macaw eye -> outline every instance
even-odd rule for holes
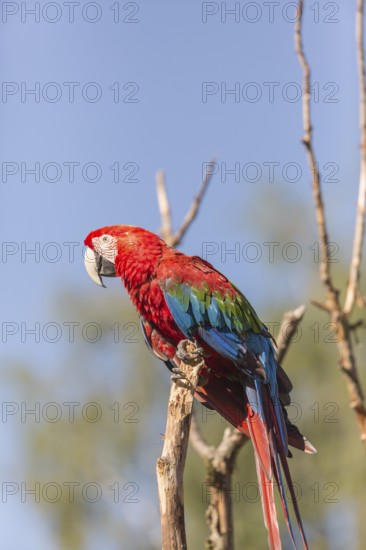
[[[108,235],[104,235],[101,239],[103,243],[107,243],[109,241],[110,237]]]

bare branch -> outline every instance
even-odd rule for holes
[[[209,463],[207,473],[207,486],[210,496],[210,503],[206,512],[206,520],[209,526],[210,532],[205,547],[211,550],[233,550],[234,546],[234,532],[232,502],[232,475],[235,465],[237,455],[242,446],[249,440],[246,436],[237,430],[227,427],[224,432],[222,440],[220,444],[215,451],[213,459]]]
[[[214,447],[209,445],[206,441],[198,425],[195,413],[193,413],[191,423],[190,438],[190,442],[196,451],[203,459],[208,460],[212,460],[214,455],[215,449]]]
[[[365,319],[359,319],[359,320],[355,322],[350,324],[349,327],[352,330],[357,330],[358,328],[365,327],[366,323]]]
[[[180,227],[175,234],[172,240],[169,244],[172,246],[177,246],[181,241],[191,224],[197,216],[202,200],[210,182],[214,171],[208,168],[212,167],[215,163],[215,158],[208,163],[208,165],[206,168],[206,172],[200,187],[198,193],[194,199],[191,206],[184,219]]]
[[[190,441],[195,450],[207,462],[206,481],[206,489],[205,493],[209,499],[209,504],[206,513],[206,520],[209,527],[209,535],[205,547],[211,550],[234,550],[234,533],[231,492],[232,482],[232,473],[234,469],[237,455],[240,449],[249,439],[242,433],[235,429],[227,427],[224,432],[222,440],[217,448],[208,445],[200,430],[194,415],[192,419]]]
[[[326,223],[323,200],[320,182],[320,175],[312,142],[311,107],[311,96],[310,92],[311,84],[311,74],[310,67],[304,52],[302,40],[302,28],[303,0],[299,0],[298,9],[298,17],[295,26],[295,47],[303,72],[303,117],[304,135],[302,140],[306,150],[310,169],[313,175],[312,183],[317,225],[320,241],[321,250],[320,273],[321,280],[327,288],[328,292],[335,300],[337,293],[332,282],[330,271],[330,263],[328,259],[329,241]]]
[[[220,444],[217,449],[218,453],[217,453],[216,461],[218,456],[222,459],[228,462],[232,462],[240,448],[250,439],[238,430],[229,427],[224,430],[223,438]]]
[[[331,321],[337,328],[337,343],[340,367],[344,375],[351,408],[354,409],[362,440],[366,444],[366,410],[360,381],[358,377],[357,367],[354,355],[348,314],[342,310],[339,299],[339,291],[333,286],[327,252],[329,244],[321,186],[320,177],[313,148],[310,103],[310,93],[311,77],[310,68],[303,49],[302,32],[303,0],[299,0],[298,9],[298,19],[295,25],[295,47],[303,73],[303,105],[304,143],[312,174],[312,180],[314,203],[318,230],[320,241],[323,251],[320,267],[320,277],[327,292],[326,303],[316,302],[317,306],[327,311]],[[351,265],[350,290],[348,304],[353,305],[358,287],[360,268],[358,264],[361,258],[361,254],[363,235],[363,220],[359,223],[360,215],[359,207],[355,240],[355,264]],[[363,17],[364,3],[359,1],[358,10],[358,27],[363,25]],[[362,30],[359,40],[362,44]],[[363,54],[359,54],[363,62]]]
[[[209,504],[206,513],[206,518],[209,528],[209,535],[205,547],[211,550],[233,550],[234,546],[234,532],[231,492],[232,482],[232,475],[235,465],[237,455],[242,446],[249,440],[244,434],[235,429],[228,427],[225,429],[222,440],[217,448],[208,445],[203,436],[195,420],[191,427],[191,443],[200,456],[207,462],[206,487],[205,493],[209,499]]]
[[[312,298],[311,303],[320,309],[328,313],[332,312],[331,311],[331,306],[326,303],[323,302]]]
[[[282,362],[286,354],[292,338],[297,329],[300,322],[301,322],[305,312],[305,307],[306,306],[302,305],[294,310],[290,311],[284,313],[282,321],[276,338],[277,346],[277,359],[280,364]]]
[[[212,168],[215,164],[215,159],[213,159],[208,163],[207,163],[205,175],[201,183],[200,188],[178,230],[173,235],[171,210],[166,188],[165,179],[165,175],[163,171],[159,170],[156,175],[157,197],[162,223],[161,234],[166,243],[173,247],[178,247],[190,226],[198,214],[203,198],[211,180],[214,172]]]
[[[169,203],[165,181],[165,175],[163,171],[159,170],[156,175],[157,196],[158,204],[161,216],[162,221],[161,234],[164,240],[169,241],[172,237],[172,225],[170,205]]]
[[[357,56],[358,62],[360,103],[359,108],[360,132],[361,141],[360,150],[360,171],[359,190],[357,207],[356,222],[354,237],[352,258],[350,266],[349,278],[344,308],[344,313],[349,316],[352,312],[353,307],[357,298],[360,293],[359,284],[361,270],[362,252],[364,240],[366,203],[366,90],[365,67],[364,42],[364,0],[358,0],[357,4],[356,21]]]
[[[184,362],[180,360],[179,367],[186,377],[184,384],[172,383],[168,407],[168,415],[162,455],[157,461],[156,467],[157,471],[161,516],[162,538],[162,550],[186,550],[187,548],[184,519],[183,476],[188,444],[192,410],[195,391],[199,380],[199,373],[204,363],[202,359],[193,356]],[[179,344],[185,345],[185,351],[191,353],[197,348],[191,341],[183,341]]]

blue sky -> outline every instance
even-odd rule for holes
[[[182,218],[200,182],[203,163],[216,155],[220,164],[198,222],[183,244],[185,250],[200,253],[202,241],[262,241],[261,215],[272,190],[286,204],[288,197],[311,209],[310,180],[300,139],[302,134],[301,102],[286,101],[283,96],[296,97],[302,79],[293,45],[293,26],[277,11],[271,24],[264,5],[258,23],[235,22],[233,17],[222,24],[220,12],[202,21],[202,5],[194,2],[139,4],[138,23],[113,23],[113,12],[104,6],[100,22],[86,23],[75,8],[75,23],[68,23],[65,8],[60,21],[51,25],[43,17],[55,17],[50,10],[34,24],[31,15],[8,15],[1,34],[2,79],[10,89],[20,88],[14,95],[3,93],[1,135],[3,167],[2,199],[2,240],[31,245],[58,242],[63,251],[59,262],[43,260],[37,266],[30,255],[22,266],[20,253],[5,258],[4,275],[12,280],[13,292],[6,292],[7,316],[17,301],[34,312],[57,281],[84,287],[85,279],[81,262],[69,263],[64,242],[81,242],[90,230],[106,224],[129,223],[157,230],[160,224],[155,197],[154,176],[158,168],[165,169],[176,223]],[[342,239],[343,231],[337,220],[351,221],[354,210],[358,168],[357,95],[353,13],[350,6],[342,6],[337,16],[319,6],[319,22],[313,22],[318,15],[311,9],[305,11],[305,47],[313,68],[314,94],[314,129],[319,161],[329,179],[336,166],[338,182],[324,184],[335,241]],[[228,93],[222,102],[219,91],[202,102],[205,81],[225,92],[239,84],[240,98]],[[118,81],[121,99],[139,88],[134,97],[137,103],[114,102]],[[235,165],[247,174],[247,180],[241,175],[239,183],[228,173],[225,180],[224,167],[231,171]],[[32,95],[21,96],[22,82],[23,89],[40,88],[39,104]],[[103,96],[94,104],[82,98],[98,90]],[[280,202],[271,214],[277,221],[285,215]],[[113,182],[114,172],[109,167],[119,163],[120,183]],[[25,170],[34,168],[39,162],[40,182]],[[26,274],[32,278],[32,297],[23,283]],[[134,172],[138,183],[122,182],[123,178]],[[57,92],[62,94],[56,103],[44,100]],[[242,265],[232,267],[234,277],[242,276]],[[275,183],[268,182],[269,166],[273,166]],[[69,102],[69,89],[74,82],[74,103]],[[258,213],[258,217],[246,223],[247,212]],[[92,166],[84,173],[87,163],[98,164],[98,174]],[[339,23],[323,23],[324,18],[339,19]],[[261,97],[255,104],[249,100],[257,93]],[[70,163],[75,163],[72,183]],[[302,177],[293,183],[299,168]],[[248,11],[247,20],[256,16]]]
[[[215,156],[219,165],[198,217],[181,246],[184,252],[202,254],[203,242],[217,243],[220,251],[239,245],[241,254],[247,242],[258,243],[264,255],[259,262],[237,261],[230,254],[223,263],[220,254],[208,259],[235,280],[262,312],[281,302],[288,309],[307,299],[306,284],[309,270],[315,270],[310,248],[316,239],[311,201],[311,187],[302,144],[301,100],[295,101],[302,79],[294,48],[291,2],[286,4],[288,12],[276,5],[272,23],[265,2],[254,3],[253,11],[240,12],[238,23],[232,15],[224,21],[219,2],[145,2],[119,3],[119,23],[111,2],[96,4],[82,14],[83,2],[76,8],[72,24],[65,4],[45,10],[46,2],[40,2],[40,22],[23,12],[18,2],[3,3],[0,39],[0,58],[2,89],[0,136],[2,168],[0,218],[2,241],[2,323],[50,322],[50,305],[64,288],[93,293],[82,262],[82,242],[89,231],[103,225],[121,223],[140,225],[156,232],[160,225],[154,181],[156,171],[164,168],[176,226],[182,219],[201,181],[203,163]],[[323,183],[333,241],[340,245],[340,257],[350,258],[349,236],[355,209],[358,172],[358,108],[353,5],[321,2],[305,8],[304,43],[313,70],[314,94],[313,114],[316,150],[324,175],[339,181]],[[34,346],[31,340],[22,345],[18,334],[1,345],[5,357],[45,359],[51,352],[45,345]],[[280,242],[279,251],[291,240],[301,244],[302,260],[294,263],[276,257],[276,270],[269,263],[264,242]],[[10,538],[13,518],[20,510],[7,507]],[[239,181],[224,170],[240,167]],[[8,550],[24,545],[24,541],[14,539]],[[274,182],[268,181],[269,166],[274,167]],[[69,258],[70,243],[75,243],[75,257]],[[280,231],[288,226],[294,228],[294,236]],[[28,170],[32,168],[39,172],[39,182]],[[33,87],[40,97],[25,93]],[[36,255],[21,253],[36,248]],[[114,181],[118,162],[119,182]],[[296,212],[302,214],[297,228]],[[122,181],[127,176],[138,181]],[[72,102],[69,89],[75,90]],[[95,23],[86,20],[100,17]]]

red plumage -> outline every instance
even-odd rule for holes
[[[179,326],[167,302],[166,295],[171,280],[175,285],[181,283],[189,287],[199,287],[204,282],[207,295],[218,292],[234,301],[238,291],[226,277],[217,271],[207,262],[195,256],[189,257],[166,245],[164,241],[154,234],[134,226],[107,226],[90,233],[85,241],[86,246],[96,252],[98,256],[114,264],[115,274],[121,278],[128,293],[140,316],[147,342],[155,354],[169,365],[177,364],[176,349],[179,342],[187,337]],[[271,393],[265,379],[265,369],[258,368],[259,359],[248,353],[248,369],[256,369],[255,380],[261,379],[264,419],[260,417],[249,402],[245,387],[252,384],[251,378],[241,371],[235,361],[222,354],[197,333],[194,337],[205,352],[205,366],[201,374],[204,385],[197,388],[196,397],[202,402],[217,410],[228,421],[252,439],[255,451],[258,480],[261,488],[263,509],[270,548],[278,550],[281,545],[273,495],[273,474],[277,482],[281,483],[280,462],[287,482],[291,481],[282,440]],[[288,440],[291,445],[311,453],[315,452],[314,448],[286,418]],[[293,387],[281,367],[277,366],[277,382],[279,394],[283,404],[289,404],[288,394]],[[256,327],[259,321],[254,311],[249,309],[255,331],[268,338],[269,334],[263,329]],[[305,549],[307,546],[296,502],[295,511],[303,538]],[[281,493],[286,520],[289,526],[287,506]],[[291,526],[288,528],[293,539]]]

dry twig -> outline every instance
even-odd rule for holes
[[[201,432],[194,415],[192,419],[190,442],[197,452],[206,462],[206,492],[209,502],[205,517],[209,527],[209,535],[205,547],[211,550],[234,550],[234,534],[231,492],[232,482],[232,477],[238,452],[248,439],[244,434],[235,429],[229,427],[225,429],[221,443],[215,448],[207,444]]]
[[[320,177],[316,162],[312,139],[310,100],[311,72],[304,50],[302,38],[303,0],[299,0],[298,9],[298,17],[295,27],[295,48],[303,73],[303,115],[304,135],[303,140],[311,170],[314,202],[318,232],[321,245],[323,252],[320,265],[320,277],[326,289],[327,298],[325,303],[314,302],[320,307],[328,312],[331,320],[337,326],[337,344],[341,369],[344,374],[351,407],[354,409],[362,440],[366,445],[366,412],[363,393],[358,375],[351,336],[352,329],[349,320],[358,290],[364,230],[364,225],[366,182],[366,154],[365,150],[366,128],[365,112],[366,103],[363,44],[364,0],[358,0],[357,19],[357,35],[361,98],[361,135],[362,141],[359,197],[353,253],[350,271],[350,275],[345,306],[342,308],[339,298],[339,291],[334,286],[331,274],[331,267],[328,258],[329,241],[326,224],[326,219]]]
[[[360,101],[359,108],[360,130],[361,143],[360,150],[360,174],[356,221],[354,237],[352,258],[350,266],[349,278],[344,308],[345,314],[349,316],[352,312],[356,299],[360,297],[359,303],[365,306],[359,287],[359,283],[361,271],[362,252],[364,240],[365,226],[366,198],[366,92],[365,69],[364,40],[364,0],[358,0],[357,4],[356,25],[357,53],[359,77],[359,87]]]
[[[164,174],[161,170],[157,172],[156,179],[158,204],[162,220],[161,234],[167,244],[173,247],[178,246],[197,215],[202,201],[206,191],[212,178],[213,172],[214,171],[209,168],[215,164],[215,160],[213,158],[207,165],[205,174],[198,192],[191,205],[183,221],[174,235],[172,228],[171,212],[168,199]]]
[[[163,171],[159,170],[156,175],[157,198],[161,216],[162,221],[161,234],[163,239],[169,244],[172,238],[172,224],[170,204],[168,199],[166,186],[165,179],[165,175]]]
[[[313,178],[313,195],[315,206],[316,218],[321,246],[320,275],[322,281],[326,287],[332,300],[336,300],[338,296],[338,292],[333,286],[330,271],[330,262],[328,261],[329,241],[324,210],[324,204],[321,189],[321,184],[320,175],[313,146],[312,139],[311,110],[311,97],[310,93],[311,81],[311,73],[309,65],[304,52],[302,40],[302,27],[303,1],[300,0],[298,17],[295,28],[295,47],[303,72],[303,117],[304,135],[302,140],[306,150],[309,164]]]
[[[286,354],[292,338],[296,331],[298,326],[302,320],[305,312],[305,305],[300,305],[294,310],[289,311],[284,313],[280,327],[276,338],[277,348],[277,359],[278,363],[282,363]]]

